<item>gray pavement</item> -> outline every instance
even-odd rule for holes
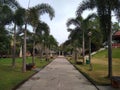
[[[93,85],[80,73],[63,57],[58,57],[43,69],[33,76],[27,81],[16,90],[97,90],[97,88]],[[105,87],[101,87],[103,88],[107,90]],[[110,90],[112,89],[109,89],[109,90]]]

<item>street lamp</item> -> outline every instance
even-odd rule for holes
[[[91,40],[92,32],[90,32],[88,33],[89,39],[89,57],[90,67],[90,71],[92,71],[92,67],[91,60]]]

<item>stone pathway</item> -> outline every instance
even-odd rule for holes
[[[18,90],[97,90],[97,88],[93,85],[80,73],[63,57],[58,57],[47,66],[32,77],[17,89]]]

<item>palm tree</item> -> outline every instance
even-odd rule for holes
[[[52,55],[51,50],[58,46],[58,44],[55,38],[51,35],[49,35],[47,41],[47,45],[48,43],[47,47],[49,51],[49,56],[52,57]],[[48,52],[47,51],[47,53],[48,53]]]
[[[83,17],[78,17],[74,19],[75,18],[72,18],[67,21],[67,25],[68,27],[72,24],[73,24],[81,30],[78,32],[82,32],[82,47],[83,61],[83,65],[84,63],[85,49],[85,34],[84,34],[86,29],[87,31],[89,27],[88,28],[88,23],[89,19],[92,19],[90,18],[97,16],[94,14],[89,15],[86,19],[81,18]],[[80,37],[79,35],[78,37]],[[77,30],[78,30],[78,29],[77,28]]]
[[[87,1],[83,1],[78,7],[77,12],[76,10],[77,16],[81,16],[82,12],[87,9],[92,10],[95,8],[97,9],[97,12],[100,19],[100,23],[101,29],[105,32],[106,32],[107,37],[108,41],[108,77],[110,78],[112,75],[112,47],[111,43],[112,39],[111,33],[112,35],[111,26],[111,12],[113,11],[115,12],[115,16],[116,14],[119,18],[120,14],[119,15],[120,10],[120,1],[118,0],[105,0],[101,2],[101,0],[85,0]]]
[[[78,48],[82,47],[81,46],[82,37],[80,36],[82,36],[82,32],[81,28],[77,27],[74,29],[68,29],[69,32],[70,30],[70,34],[68,38],[70,39],[68,40],[67,44],[70,45],[70,43],[73,48],[73,52],[74,50],[73,56],[75,60],[75,63],[77,63],[78,55]]]
[[[48,13],[51,19],[52,19],[53,16],[54,18],[54,11],[52,7],[50,5],[46,4],[40,4],[38,5],[37,5],[34,7],[27,9],[25,14],[24,21],[25,26],[24,33],[24,45],[23,49],[24,47],[23,52],[23,65],[22,69],[23,67],[23,72],[26,72],[26,36],[27,24],[28,24],[32,25],[34,30],[33,29],[34,33],[38,24],[39,18],[39,16],[45,14],[43,13]]]
[[[14,32],[13,45],[13,55],[12,59],[13,57],[12,63],[12,67],[15,67],[15,63],[16,53],[16,26],[21,27],[22,27],[22,26],[24,23],[24,19],[23,19],[25,15],[25,10],[22,8],[18,8],[15,12],[13,17],[14,27]]]
[[[46,36],[49,36],[50,30],[49,26],[47,24],[43,22],[39,22],[37,27],[36,30],[35,41],[38,46],[38,43],[40,47],[41,45],[44,49],[45,47],[45,40]],[[39,54],[40,52],[40,59],[42,56],[42,50],[40,50]]]
[[[39,19],[40,15],[44,15],[42,14],[48,13],[50,17],[51,20],[54,16],[54,10],[53,9],[50,5],[46,4],[40,4],[36,6],[29,9],[28,12],[28,23],[30,23],[33,27],[33,33],[36,34],[36,29],[38,25],[39,21],[40,23]],[[35,49],[34,50],[35,44],[35,40],[33,40],[33,51],[32,55],[33,53],[32,63],[34,63]]]
[[[20,7],[20,6],[16,0],[0,0],[0,14],[1,12],[0,19],[0,24],[1,26],[5,26],[7,24],[11,23],[11,21],[12,21],[14,16],[13,15],[13,9],[10,8],[16,8]],[[14,55],[15,57],[15,51],[13,57],[13,59],[12,66],[15,67],[15,60]],[[13,43],[14,43],[12,47],[14,48],[13,50],[14,51],[16,50],[14,50],[15,48],[15,38],[14,39],[13,37],[14,41]],[[15,24],[14,29],[15,31],[16,26]],[[14,36],[15,37],[15,33]]]

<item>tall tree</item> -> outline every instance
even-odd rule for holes
[[[14,32],[13,45],[13,55],[12,59],[13,57],[12,64],[13,69],[15,66],[16,50],[16,27],[19,26],[17,27],[22,27],[22,26],[24,23],[24,19],[23,19],[25,15],[25,10],[22,8],[18,8],[15,12],[13,17],[14,29],[13,27]]]
[[[84,63],[85,49],[85,30],[88,30],[89,26],[88,28],[89,19],[92,19],[90,18],[97,16],[94,14],[89,15],[86,19],[83,19],[81,16],[74,19],[74,18],[69,19],[67,23],[68,28],[71,24],[73,24],[78,28],[79,28],[80,31],[78,32],[82,32],[82,47],[83,61],[83,65]],[[80,34],[79,36],[77,32],[78,37],[80,37]],[[78,30],[77,28],[76,30]]]
[[[76,12],[78,16],[81,16],[82,12],[87,9],[92,10],[95,8],[97,9],[97,12],[100,19],[100,24],[102,31],[104,31],[106,33],[108,42],[108,77],[111,77],[112,75],[112,47],[111,43],[112,39],[111,33],[112,35],[111,26],[111,12],[114,11],[118,17],[120,16],[119,11],[120,13],[120,1],[118,0],[105,0],[101,2],[101,0],[86,0],[82,2],[78,7],[78,8]]]
[[[50,30],[49,26],[45,23],[43,22],[39,22],[37,27],[36,30],[35,39],[33,40],[35,40],[37,45],[38,45],[43,47],[41,48],[45,48],[45,39],[48,35],[49,37]],[[40,59],[42,57],[43,49],[42,49],[40,50],[39,51],[40,55]],[[46,49],[44,49],[44,50],[45,50]]]
[[[39,21],[39,17],[44,14],[47,13],[49,14],[51,20],[54,16],[54,10],[50,5],[46,4],[40,4],[36,6],[29,9],[28,12],[28,21],[33,27],[33,33],[35,34],[36,33],[36,29],[38,25]],[[33,54],[32,63],[34,63],[35,49],[34,50],[35,44],[35,40],[33,40],[33,51],[32,56]]]
[[[0,26],[5,26],[5,25],[10,23],[13,19],[13,9],[16,8],[20,7],[20,6],[16,0],[0,0],[0,14],[1,12],[0,19]],[[13,58],[12,66],[14,67],[15,65],[13,62],[16,60]],[[15,43],[13,42],[14,43],[13,46],[14,49],[12,50],[14,51],[15,47]],[[15,25],[14,29],[15,31],[15,27],[16,27]],[[14,41],[15,41],[15,40],[13,37]],[[15,37],[15,34],[14,35]],[[15,54],[16,53],[14,53],[14,54]],[[13,54],[13,56],[14,56],[14,55]]]
[[[35,31],[38,24],[39,18],[39,16],[45,14],[43,13],[48,13],[51,19],[54,17],[54,11],[52,7],[50,5],[46,4],[40,4],[38,5],[37,5],[31,8],[27,9],[25,15],[25,19],[24,17],[25,22],[24,25],[25,23],[24,36],[24,47],[23,51],[24,49],[23,54],[24,52],[23,57],[23,65],[22,69],[23,67],[23,72],[26,72],[26,36],[27,24],[31,24],[32,25],[34,30],[33,30],[35,34]]]

